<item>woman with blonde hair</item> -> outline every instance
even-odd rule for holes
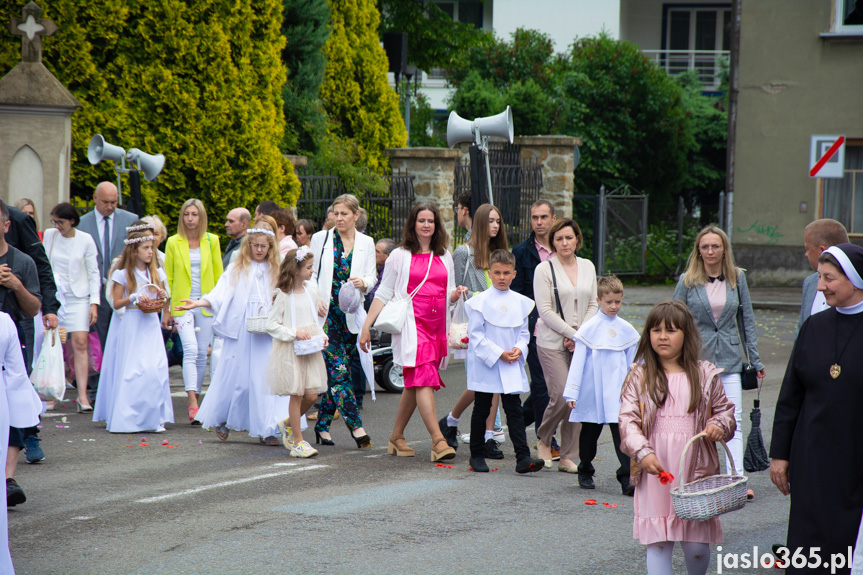
[[[157,266],[164,268],[165,253],[158,249],[161,245],[168,237],[168,233],[166,227],[158,215],[153,214],[141,218],[141,221],[152,225],[155,239],[154,243],[156,248],[156,253],[158,257]]]
[[[735,266],[730,243],[724,231],[714,226],[709,226],[698,232],[684,272],[680,277],[672,298],[687,305],[694,317],[703,341],[701,358],[710,362],[723,369],[721,377],[726,396],[735,406],[734,413],[737,429],[733,438],[727,444],[738,472],[742,472],[743,465],[741,368],[747,357],[758,373],[758,378],[764,378],[765,370],[758,353],[756,326],[744,270]],[[730,465],[726,454],[726,471],[730,473]],[[745,350],[741,354],[741,342],[745,340]],[[737,325],[741,315],[743,325]]]
[[[322,301],[318,311],[320,317],[326,317],[325,330],[329,342],[323,354],[329,376],[328,390],[322,398],[315,428],[316,442],[325,445],[335,445],[329,432],[331,423],[337,408],[342,415],[358,448],[371,448],[371,440],[362,427],[362,421],[353,391],[350,372],[351,356],[357,346],[357,337],[361,327],[357,322],[354,314],[342,312],[339,306],[338,297],[342,285],[349,282],[362,294],[368,293],[375,285],[377,278],[375,244],[372,238],[356,230],[355,226],[360,208],[357,198],[349,193],[336,198],[333,203],[334,226],[330,229],[317,232],[311,239],[311,250],[315,257],[313,281],[317,283],[319,295]]]
[[[43,239],[43,232],[41,228],[35,204],[30,198],[22,198],[15,203],[14,207],[29,215],[34,221],[40,240]]]
[[[219,279],[214,289],[197,300],[184,299],[182,305],[176,306],[176,311],[189,311],[200,308],[208,308],[214,313],[213,332],[224,339],[220,360],[196,418],[207,429],[215,429],[219,439],[226,440],[230,430],[243,431],[269,445],[280,445],[278,423],[289,417],[289,399],[268,394],[265,378],[273,339],[266,333],[247,331],[247,318],[267,316],[272,305],[275,280],[278,275],[280,258],[274,220],[268,216],[259,216],[243,237],[236,258]]]
[[[188,419],[194,426],[198,408],[198,398],[201,392],[203,379],[206,372],[207,352],[212,332],[213,315],[201,307],[189,311],[177,309],[184,300],[198,300],[214,288],[223,271],[220,247],[218,236],[207,232],[207,214],[201,201],[197,199],[188,199],[181,208],[177,234],[167,238],[165,266],[171,298],[171,314],[164,314],[162,327],[169,330],[175,322],[183,345],[183,376],[185,389],[188,397]]]

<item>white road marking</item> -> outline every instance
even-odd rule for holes
[[[71,518],[74,520],[84,521],[93,519],[95,517],[89,516],[79,516]]]
[[[200,486],[196,488],[188,489],[173,493],[136,500],[135,503],[148,503],[161,501],[193,494],[223,487],[231,486],[273,477],[318,469],[326,468],[330,465],[311,465],[309,466],[263,474],[245,478],[213,484]]]

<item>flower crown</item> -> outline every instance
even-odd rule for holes
[[[141,224],[129,227],[126,227],[127,233],[140,231],[147,230],[155,230],[155,225],[148,223],[144,223],[146,224]]]
[[[149,236],[144,236],[136,238],[130,239],[125,239],[124,241],[125,245],[130,245],[143,242],[150,241],[155,241],[155,237],[152,235],[147,235]]]
[[[268,236],[275,237],[274,232],[270,230],[258,228],[250,228],[246,230],[246,234],[263,234]]]
[[[301,262],[306,259],[306,257],[312,253],[311,248],[305,245],[298,249],[295,257],[298,262]]]

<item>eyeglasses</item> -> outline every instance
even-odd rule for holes
[[[715,244],[713,245],[701,245],[698,249],[702,252],[717,252],[721,250],[723,246]]]
[[[56,227],[61,226],[68,220],[66,220],[60,219],[62,220],[56,220],[52,219],[51,222],[52,225]]]

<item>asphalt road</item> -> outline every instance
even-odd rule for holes
[[[515,474],[511,442],[502,446],[506,457],[491,474],[468,472],[466,444],[459,449],[452,469],[430,463],[430,441],[417,413],[406,431],[407,441],[416,449],[417,458],[388,457],[385,450],[399,396],[381,392],[374,404],[367,395],[363,423],[375,442],[374,449],[358,451],[339,419],[332,426],[336,447],[320,447],[321,455],[309,460],[292,459],[282,447],[266,447],[244,434],[233,433],[224,444],[212,433],[179,422],[162,434],[115,435],[73,411],[71,401],[43,421],[45,462],[35,465],[20,464],[17,477],[29,497],[25,504],[9,509],[10,545],[18,574],[64,574],[429,573],[644,573],[644,547],[632,539],[632,499],[622,496],[614,476],[615,458],[607,430],[601,438],[595,492],[579,489],[575,476],[552,469],[523,477]],[[784,538],[789,503],[770,483],[766,471],[749,476],[757,498],[740,511],[723,516],[723,553],[763,551]],[[757,309],[760,351],[768,373],[762,394],[763,432],[768,443],[775,401],[793,339],[796,313]],[[465,374],[459,361],[442,374],[447,387],[437,394],[438,415],[446,414],[465,386]],[[629,304],[622,314],[640,329],[649,307]],[[749,433],[748,414],[756,392],[744,392],[744,433]],[[186,415],[181,384],[174,402],[176,415]],[[675,551],[675,571],[685,572],[679,546]],[[466,412],[461,428],[466,433],[470,414]],[[595,498],[601,505],[585,506],[587,498]],[[716,546],[710,572],[716,573]],[[527,438],[535,443],[532,427]]]

